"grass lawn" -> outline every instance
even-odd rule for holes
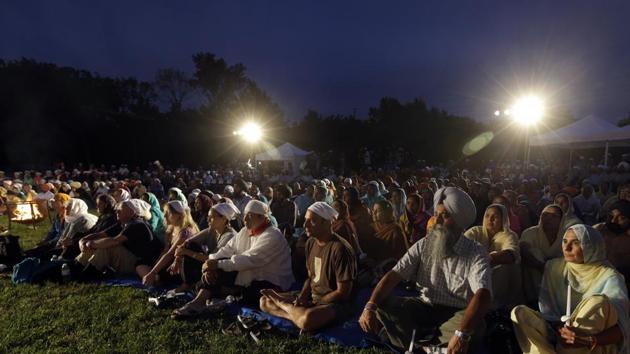
[[[32,352],[71,353],[122,353],[157,352],[161,353],[188,352],[254,353],[258,352],[289,353],[317,353],[344,352],[377,353],[377,349],[360,351],[331,345],[303,337],[298,338],[276,337],[264,339],[262,346],[257,346],[247,337],[226,336],[220,333],[221,325],[233,319],[221,317],[185,322],[169,319],[170,310],[157,310],[147,303],[147,294],[139,289],[76,284],[66,285],[47,284],[42,286],[26,285],[14,286],[9,279],[0,279],[0,353]],[[43,237],[50,224],[42,224],[35,230],[27,226],[14,224],[11,233],[20,236],[23,249],[28,249]],[[0,216],[0,225],[7,226],[6,216]]]

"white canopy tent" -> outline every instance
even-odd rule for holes
[[[288,171],[294,175],[298,175],[300,166],[306,159],[306,158],[311,152],[303,150],[290,143],[285,143],[279,146],[271,148],[255,156],[256,161],[282,161],[284,170]]]
[[[549,132],[531,137],[529,140],[529,147],[540,147],[544,146],[553,147],[562,147],[572,149],[584,149],[601,147],[605,147],[605,165],[607,165],[608,155],[608,148],[612,146],[630,146],[630,126],[621,128],[610,122],[591,115],[586,117],[571,124]]]

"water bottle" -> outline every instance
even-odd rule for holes
[[[66,284],[70,282],[71,278],[71,274],[69,265],[67,263],[63,263],[61,270],[62,283]]]

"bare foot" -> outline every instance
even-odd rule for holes
[[[261,290],[261,294],[266,297],[277,303],[292,303],[293,299],[289,296],[285,296],[278,294],[275,290],[271,289],[263,289],[265,290]]]

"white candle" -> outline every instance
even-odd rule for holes
[[[571,315],[571,289],[570,282],[567,286],[567,299],[566,310],[566,314],[567,322]]]

